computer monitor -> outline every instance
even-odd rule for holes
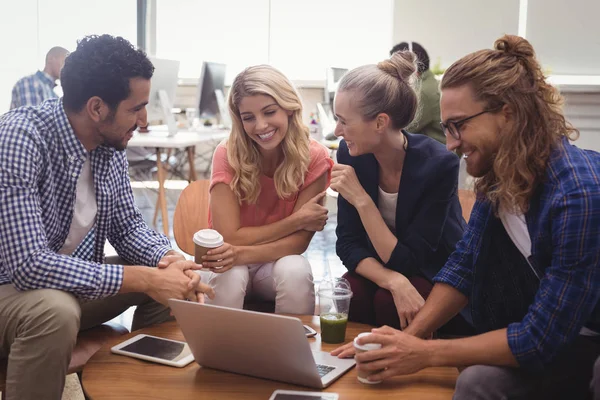
[[[178,83],[178,77],[180,62],[175,60],[162,59],[149,57],[155,68],[154,74],[151,79],[151,88],[148,107],[147,105],[148,121],[152,121],[161,120],[163,125],[167,125],[168,130],[170,135],[174,135],[177,131],[176,121],[171,111],[175,97]]]
[[[222,125],[227,128],[231,127],[231,120],[226,106],[224,93],[225,91],[224,85],[226,69],[226,64],[211,62],[203,62],[201,74],[198,85],[198,116],[201,118],[217,118],[217,124]]]
[[[325,104],[333,105],[334,97],[341,79],[346,72],[349,70],[345,68],[332,67],[328,67],[326,71],[325,91],[324,92],[325,96],[324,101]]]
[[[326,75],[324,91],[324,99],[323,103],[317,103],[317,112],[320,122],[323,136],[328,140],[335,140],[336,138],[334,134],[335,126],[336,125],[334,117],[334,99],[340,81],[348,69],[335,67],[330,67],[326,69]]]

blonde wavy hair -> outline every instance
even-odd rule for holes
[[[527,40],[518,36],[506,35],[495,41],[493,50],[481,50],[470,54],[457,61],[445,72],[441,84],[441,89],[470,85],[477,100],[486,103],[486,109],[499,109],[504,105],[508,105],[513,113],[512,129],[502,133],[499,149],[494,156],[493,167],[488,173],[476,181],[475,190],[478,195],[486,198],[493,204],[496,214],[501,203],[511,211],[528,212],[530,199],[545,177],[547,165],[552,152],[560,143],[563,136],[573,140],[578,139],[579,133],[565,118],[562,109],[564,100],[556,88],[547,83],[532,46]]]
[[[232,169],[233,177],[230,187],[239,200],[240,204],[245,201],[250,204],[255,204],[261,191],[260,182],[260,176],[262,169],[262,158],[257,144],[245,133],[239,109],[239,104],[244,97],[256,95],[264,95],[272,97],[281,108],[292,113],[289,118],[288,131],[280,145],[283,156],[283,161],[277,168],[274,175],[275,187],[279,198],[284,199],[293,196],[303,184],[310,160],[310,139],[309,130],[302,120],[302,105],[300,97],[289,80],[278,70],[268,65],[259,65],[247,68],[236,77],[231,87],[228,98],[228,104],[232,122],[232,130],[226,145],[228,161]]]

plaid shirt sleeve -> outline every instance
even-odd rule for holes
[[[432,280],[436,283],[443,283],[452,286],[468,298],[470,298],[473,284],[473,267],[476,249],[479,245],[479,241],[490,212],[489,205],[477,199],[470,217],[469,222],[462,239],[457,243],[455,251],[451,254],[448,260],[444,266]]]
[[[23,106],[35,106],[41,104],[45,100],[43,92],[36,86],[35,81],[32,77],[25,77],[17,82],[14,87],[12,92],[11,109]]]
[[[553,254],[551,264],[546,270],[533,304],[523,321],[509,325],[507,335],[510,348],[522,368],[538,370],[553,360],[561,349],[575,338],[584,324],[588,321],[593,310],[600,298],[600,186],[596,185],[572,191],[553,204],[552,237]]]
[[[15,108],[19,107],[20,101],[18,89],[16,84],[12,89],[12,93],[10,107],[11,110]]]
[[[41,178],[43,159],[35,129],[21,119],[9,124],[0,124],[0,254],[5,272],[9,275],[13,285],[18,291],[48,288],[69,292],[80,298],[94,299],[116,294],[121,287],[124,267],[117,265],[103,265],[59,254],[49,249],[44,224],[44,217],[51,218],[47,215],[42,216],[43,205],[42,196],[52,196],[52,193],[39,193],[37,181]]]
[[[156,266],[160,260],[171,248],[169,240],[163,235],[148,227],[135,203],[129,178],[127,161],[124,152],[114,155],[122,158],[121,184],[119,188],[119,195],[115,196],[116,202],[108,239],[120,256],[135,265]]]

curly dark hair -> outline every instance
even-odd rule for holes
[[[60,77],[63,90],[63,101],[65,108],[76,112],[80,111],[91,97],[98,96],[113,110],[117,109],[118,104],[129,96],[130,92],[129,79],[139,77],[150,79],[154,71],[154,66],[143,51],[135,48],[130,42],[123,38],[106,34],[87,36],[78,41],[76,50],[67,57]]]
[[[426,50],[420,44],[416,42],[412,42],[412,46],[407,42],[402,42],[395,45],[390,51],[390,56],[397,52],[402,51],[406,51],[410,50],[417,55],[418,63],[418,72],[422,73],[426,71],[430,68],[430,59],[428,54]]]

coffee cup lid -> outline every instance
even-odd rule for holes
[[[223,236],[215,230],[211,229],[204,229],[199,231],[194,234],[193,239],[194,243],[200,246],[212,248],[218,247],[224,244]]]
[[[369,332],[363,332],[365,333],[360,333],[354,340],[354,347],[360,350],[367,351],[380,349],[382,346],[381,344],[377,343],[357,344],[357,340],[362,337],[371,335],[371,333]]]

